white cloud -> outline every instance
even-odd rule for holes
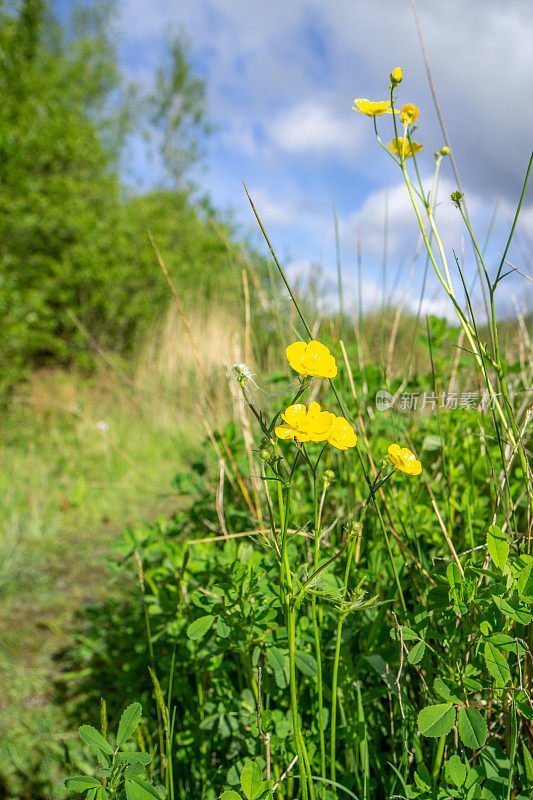
[[[337,0],[332,4],[317,0],[272,0],[267,4],[254,0],[197,0],[187,3],[170,3],[166,0],[120,0],[118,26],[123,64],[130,74],[148,83],[150,70],[158,63],[166,33],[183,25],[192,38],[194,67],[208,81],[208,115],[218,128],[216,154],[209,163],[212,184],[240,204],[240,177],[252,185],[265,222],[276,227],[277,247],[311,263],[321,259],[327,270],[335,267],[330,197],[333,189],[338,200],[344,265],[353,270],[357,230],[361,231],[367,268],[377,275],[382,254],[386,183],[389,187],[388,249],[392,276],[397,262],[410,263],[418,235],[411,207],[394,166],[375,142],[371,120],[350,110],[355,95],[384,100],[391,68],[404,66],[404,80],[398,91],[401,102],[413,101],[422,108],[416,138],[425,144],[420,160],[423,173],[429,175],[433,167],[433,153],[443,142],[428,85],[409,0]],[[448,0],[444,3],[417,0],[436,88],[472,214],[483,239],[498,192],[502,191],[494,248],[504,242],[503,223],[512,219],[530,152],[533,109],[531,101],[533,17],[529,0],[502,3],[498,0]],[[462,224],[447,195],[457,187],[449,164],[443,164],[438,220],[452,264],[451,248],[461,249]],[[530,188],[521,228],[526,233],[533,223],[533,192]],[[517,263],[528,274],[526,235]],[[387,140],[392,134],[388,117],[377,122]],[[254,223],[245,202],[241,219]],[[464,254],[471,259],[468,242]]]
[[[267,129],[270,139],[281,149],[294,155],[325,155],[332,159],[340,155],[345,156],[354,152],[356,140],[360,138],[351,118],[340,117],[334,109],[314,99],[308,99],[277,115]]]
[[[376,257],[383,255],[385,229],[387,233],[387,251],[392,256],[405,252],[414,254],[420,234],[415,213],[404,181],[389,187],[371,192],[360,207],[341,222],[341,230],[347,251],[354,253],[357,235],[361,235],[363,251],[368,255]],[[459,252],[461,248],[461,240],[467,233],[459,213],[450,200],[450,195],[456,186],[447,179],[442,179],[439,184],[437,199],[438,203],[435,215],[437,227],[450,257],[452,248]],[[473,193],[469,193],[469,211],[474,217],[481,207],[481,199]],[[431,187],[431,175],[421,180],[425,188]],[[419,201],[418,206],[422,220],[426,221],[426,215]]]

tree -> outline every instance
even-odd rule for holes
[[[155,81],[155,92],[148,98],[151,122],[162,136],[161,153],[165,169],[171,184],[178,187],[184,187],[187,173],[192,165],[198,162],[201,155],[201,138],[211,130],[205,119],[206,88],[205,81],[194,74],[191,64],[190,41],[183,32],[170,40],[167,53],[163,64],[157,71]]]

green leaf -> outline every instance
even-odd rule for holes
[[[486,723],[480,712],[476,709],[469,707],[463,707],[459,709],[458,720],[458,730],[461,740],[465,746],[478,749],[484,745],[487,738],[488,732]]]
[[[214,619],[214,615],[205,615],[193,621],[187,628],[187,635],[189,639],[198,640],[202,638],[212,626]]]
[[[220,800],[242,800],[242,797],[238,793],[233,790],[228,790],[224,791],[220,798]]]
[[[142,713],[142,708],[140,703],[134,702],[125,709],[120,719],[117,735],[117,747],[121,747],[123,743],[129,739],[136,729],[140,721]]]
[[[136,777],[134,778],[126,779],[124,783],[125,783],[126,794],[127,800],[161,800],[161,797],[153,785],[144,780]]]
[[[216,631],[217,635],[223,638],[227,638],[230,635],[231,629],[230,627],[223,618],[219,616],[217,620]]]
[[[465,783],[467,772],[467,766],[463,763],[458,755],[452,755],[445,765],[445,769],[446,779],[457,787],[461,787]]]
[[[533,562],[528,564],[520,571],[517,582],[518,591],[521,596],[530,598],[533,594]]]
[[[447,734],[452,728],[455,721],[455,708],[449,703],[437,704],[425,707],[419,712],[417,720],[419,729],[422,735],[429,737],[439,737]]]
[[[464,694],[459,686],[448,679],[438,678],[434,680],[433,689],[437,695],[444,700],[451,703],[460,703],[464,702]]]
[[[100,786],[96,791],[96,795],[95,800],[108,800],[109,796],[109,794],[107,790],[104,786]]]
[[[489,554],[494,564],[499,570],[503,571],[508,559],[509,553],[509,544],[505,535],[497,525],[491,525],[488,530],[487,535],[487,542]]]
[[[505,686],[510,679],[510,670],[506,660],[502,653],[489,641],[485,641],[484,654],[485,663],[489,672],[496,681],[498,685]]]
[[[448,566],[446,572],[448,582],[451,588],[453,588],[457,585],[460,585],[463,581],[463,576],[458,566],[455,562],[451,562]]]
[[[262,787],[263,781],[263,776],[261,767],[255,761],[247,761],[245,764],[241,773],[240,779],[241,787],[248,800],[253,800],[259,792]]]
[[[522,750],[523,756],[526,775],[528,781],[530,785],[533,785],[533,758],[529,751],[525,741],[522,741]]]
[[[132,763],[127,766],[124,772],[124,778],[129,779],[135,778],[141,776],[145,777],[145,768],[143,764],[136,762],[138,763]]]
[[[419,635],[407,626],[401,625],[401,634],[404,641],[415,641],[419,639]],[[390,636],[392,640],[399,641],[400,639],[400,635],[398,630],[396,627],[390,629]]]
[[[271,668],[273,669],[276,682],[279,688],[283,689],[288,687],[289,683],[289,662],[288,655],[282,650],[276,646],[272,646],[267,649],[267,660]]]
[[[530,613],[521,609],[518,604],[509,602],[503,598],[495,595],[493,595],[492,600],[501,612],[503,614],[509,617],[520,624],[526,625],[530,623],[532,618]]]
[[[140,763],[146,765],[150,763],[151,757],[149,753],[145,752],[135,752],[121,752],[117,754],[117,759],[126,763]]]
[[[424,641],[418,641],[412,648],[409,652],[407,659],[410,664],[416,664],[423,658],[425,651],[426,646]]]
[[[92,748],[97,751],[101,750],[103,752],[107,754],[113,754],[114,750],[104,737],[101,734],[101,733],[92,726],[88,725],[83,725],[77,729],[82,740]]]
[[[298,651],[295,654],[295,660],[297,668],[305,675],[311,677],[315,677],[318,671],[316,659],[309,653]]]
[[[94,778],[85,776],[76,776],[66,779],[65,784],[66,788],[77,792],[81,792],[91,788],[100,788],[102,785],[100,781]]]

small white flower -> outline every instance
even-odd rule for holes
[[[108,432],[110,427],[108,422],[107,424],[107,422],[103,420],[99,420],[96,424],[96,428],[101,431],[104,432]]]

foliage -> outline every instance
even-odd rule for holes
[[[0,5],[0,182],[0,306],[3,322],[0,338],[0,395],[33,366],[76,363],[89,368],[94,346],[128,355],[168,304],[168,291],[146,231],[151,229],[186,304],[216,296],[231,304],[235,290],[233,275],[227,268],[227,246],[220,234],[229,239],[233,232],[220,222],[218,235],[207,218],[217,216],[207,201],[194,200],[183,180],[187,170],[197,159],[197,138],[204,134],[203,111],[204,83],[192,73],[184,40],[174,41],[160,70],[155,95],[144,101],[122,82],[109,34],[110,10],[106,3],[92,3],[74,12],[72,21],[60,26],[43,0],[25,0],[18,9]],[[165,189],[134,197],[122,187],[119,171],[120,159],[134,120],[138,135],[148,127],[166,139],[165,152],[172,177]]]
[[[106,704],[102,703],[102,732],[89,725],[82,725],[79,729],[79,736],[96,755],[100,779],[87,775],[69,777],[65,782],[66,789],[85,794],[86,800],[113,800],[113,798],[125,797],[129,800],[159,800],[163,796],[148,780],[145,771],[151,760],[150,754],[144,751],[122,749],[137,730],[142,716],[142,706],[136,702],[129,705],[122,713],[115,738],[114,745],[110,744],[107,734]]]

